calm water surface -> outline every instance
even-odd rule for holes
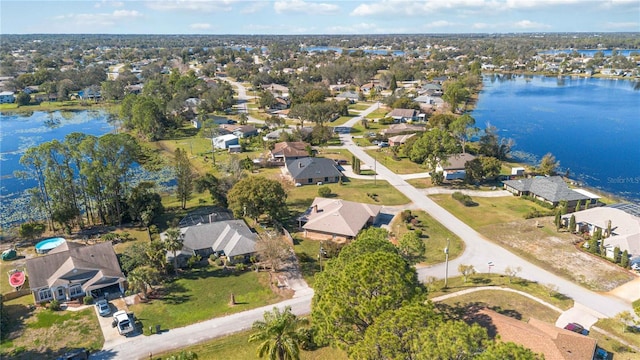
[[[547,152],[553,153],[559,161],[563,172],[568,169],[571,177],[585,184],[626,198],[640,203],[640,93],[638,84],[632,81],[588,78],[501,75],[503,76],[484,76],[483,81],[484,87],[472,116],[476,119],[476,125],[483,129],[488,121],[499,129],[500,136],[515,139],[514,155],[519,160],[535,164]]]

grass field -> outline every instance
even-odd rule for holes
[[[389,227],[395,235],[397,239],[401,239],[404,234],[415,229],[419,229],[424,233],[422,237],[426,247],[425,258],[422,264],[428,265],[441,263],[445,260],[443,250],[447,245],[447,238],[450,242],[449,249],[450,259],[454,259],[462,253],[464,249],[464,242],[457,236],[451,232],[424,211],[412,211],[412,215],[416,217],[419,223],[416,226],[410,225],[412,230],[409,230],[408,225],[401,220],[398,215]]]
[[[497,290],[482,290],[450,298],[442,301],[442,303],[458,307],[460,306],[465,307],[474,304],[479,304],[501,313],[505,313],[509,316],[525,321],[534,318],[549,323],[555,323],[560,314],[547,306],[520,294]]]
[[[304,239],[298,236],[294,237],[294,250],[299,260],[302,274],[305,280],[310,287],[313,287],[314,279],[314,275],[320,271],[320,264],[318,256],[320,251],[321,241],[308,239]]]
[[[640,331],[629,328],[623,332],[623,326],[618,320],[612,319],[601,319],[594,325],[621,338],[631,344],[635,344],[636,346],[640,346]],[[631,359],[636,360],[640,359],[640,353],[635,352],[631,349],[625,347],[619,344],[618,342],[611,339],[592,330],[591,335],[595,336],[599,335],[598,344],[607,350],[616,352],[614,359]]]
[[[399,205],[406,204],[410,202],[405,196],[385,181],[379,180],[375,181],[371,180],[350,179],[341,185],[337,183],[322,185],[330,188],[334,197],[340,199],[351,201],[381,205]],[[293,210],[304,211],[310,206],[314,198],[318,196],[318,192],[319,186],[311,185],[296,187],[291,188],[288,194],[287,203]],[[376,194],[377,201],[366,194]]]
[[[479,204],[478,206],[466,207],[455,200],[448,194],[442,194],[440,195],[431,195],[430,197],[439,204],[458,218],[475,229],[486,225],[511,222],[524,219],[524,215],[533,209],[544,212],[549,210],[530,201],[514,197],[505,197],[489,198],[473,197],[473,201]]]
[[[384,117],[390,110],[384,107],[382,107],[372,112],[365,117],[368,119],[377,119],[384,118]]]
[[[20,360],[50,358],[55,358],[71,348],[83,347],[89,350],[97,350],[102,347],[104,340],[94,309],[90,307],[84,310],[76,312],[68,311],[60,311],[56,312],[42,308],[31,309],[25,301],[26,297],[32,301],[31,296],[28,296],[9,301],[4,304],[11,320],[10,330],[9,334],[3,334],[3,339],[0,345],[0,357]]]
[[[444,289],[444,280],[438,280],[428,285],[430,288],[429,298],[437,297],[445,294],[457,292],[464,289],[473,288],[480,286],[497,286],[510,288],[528,293],[561,309],[566,310],[570,309],[574,303],[573,299],[567,297],[561,294],[550,294],[549,290],[542,285],[537,283],[524,280],[517,278],[513,278],[509,283],[509,278],[503,275],[497,274],[478,273],[469,277],[465,283],[463,277],[457,277],[449,278],[448,283],[448,287]],[[513,294],[503,291],[497,291],[498,297]]]
[[[330,123],[327,124],[330,126],[339,126],[343,125],[357,115],[351,115],[350,113],[350,116],[342,116]]]
[[[130,306],[130,308],[142,322],[146,332],[149,325],[161,324],[162,329],[169,329],[188,325],[208,319],[267,305],[283,299],[272,291],[269,282],[269,275],[265,273],[256,273],[251,271],[237,272],[210,266],[203,268],[193,269],[180,275],[180,277],[164,285],[161,298],[152,300],[148,303],[143,303]],[[235,295],[236,305],[228,305],[231,293]]]
[[[358,111],[362,111],[368,109],[371,105],[372,104],[362,103],[355,103],[357,104],[353,104],[349,105],[349,109],[355,110]]]
[[[365,150],[368,154],[390,170],[398,174],[407,174],[428,172],[427,168],[423,165],[412,162],[406,157],[401,157],[397,160],[393,159],[393,154],[389,147],[385,148],[380,148],[373,150]]]
[[[165,359],[172,355],[177,355],[182,351],[192,351],[198,354],[198,359],[217,360],[226,360],[232,358],[236,360],[252,360],[257,359],[256,351],[257,343],[249,343],[248,339],[252,332],[246,331],[182,349],[179,351],[168,353],[153,359]],[[300,350],[300,360],[322,360],[326,359],[341,360],[345,360],[348,358],[345,352],[341,350],[329,347],[325,347],[312,351],[308,351]]]

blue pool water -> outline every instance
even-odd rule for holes
[[[57,237],[53,238],[49,238],[39,242],[35,245],[36,251],[36,252],[40,254],[45,253],[51,250],[56,247],[61,245],[66,242],[66,239],[61,237]]]

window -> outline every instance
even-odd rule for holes
[[[47,289],[43,289],[39,290],[38,295],[38,299],[39,297],[40,301],[47,300],[52,298],[52,294],[50,289],[46,288]]]
[[[57,298],[63,298],[65,295],[64,290],[65,289],[61,287],[59,288],[58,288],[56,292],[57,292]]]
[[[84,293],[81,286],[79,285],[73,285],[70,287],[69,294],[70,292],[70,297],[73,297],[81,295]]]
[[[328,182],[329,180],[328,176],[327,178],[326,176],[324,179],[325,182]]]
[[[308,183],[313,183],[313,179],[311,178],[309,178],[308,181]]]

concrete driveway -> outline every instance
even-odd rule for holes
[[[116,311],[121,310],[128,310],[125,303],[122,299],[116,299],[109,302],[109,304],[111,311],[109,315],[105,316],[101,316],[99,315],[97,307],[94,306],[94,310],[98,319],[105,341],[103,348],[111,348],[120,344],[126,343],[132,339],[132,337],[123,336],[119,334],[117,328],[111,326],[113,320],[112,316]]]

